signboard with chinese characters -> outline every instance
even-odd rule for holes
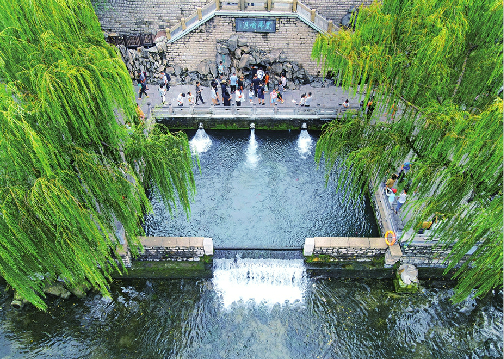
[[[272,33],[276,31],[276,20],[268,18],[236,18],[236,32],[261,32]]]

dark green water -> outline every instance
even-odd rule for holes
[[[0,358],[91,358],[133,358],[222,359],[226,358],[277,359],[418,358],[503,358],[502,291],[478,300],[470,299],[455,306],[448,300],[452,294],[451,283],[431,281],[421,283],[424,287],[419,294],[402,296],[393,294],[392,280],[320,278],[308,278],[299,253],[293,252],[256,256],[267,251],[221,251],[214,260],[213,279],[114,281],[111,285],[111,300],[93,292],[83,299],[48,299],[49,309],[45,314],[30,306],[17,310],[10,308],[12,295],[0,284]],[[290,247],[301,248],[306,236],[375,236],[377,232],[369,205],[364,201],[353,201],[336,192],[330,183],[326,189],[322,171],[316,171],[312,156],[317,135],[294,131],[282,133],[258,131],[252,139],[249,131],[209,132],[211,144],[201,155],[201,173],[196,176],[198,193],[189,222],[182,213],[172,219],[157,201],[153,200],[156,213],[148,219],[146,228],[149,235],[205,236],[214,238],[216,247],[267,248]],[[198,145],[205,145],[203,136]]]
[[[238,131],[211,131],[207,133],[188,132],[191,143],[205,151],[200,153],[201,173],[195,168],[197,191],[195,203],[191,205],[191,219],[178,210],[173,219],[155,195],[153,199],[154,214],[148,218],[146,226],[147,236],[200,236],[213,238],[215,248],[302,248],[305,238],[317,236],[351,236],[362,237],[379,236],[374,217],[367,199],[351,199],[335,189],[334,178],[339,174],[336,169],[326,187],[324,168],[318,169],[313,159],[315,146],[319,133],[292,131],[267,131],[257,130],[253,135],[250,130]]]
[[[119,281],[112,284],[113,300],[105,300],[99,295],[90,295],[87,299],[55,300],[50,303],[48,313],[43,313],[31,308],[11,310],[6,296],[0,297],[0,358],[283,358],[419,358],[502,358],[502,292],[480,300],[470,300],[460,305],[453,305],[448,301],[452,291],[441,282],[433,283],[419,295],[398,296],[391,293],[392,287],[389,281],[363,280],[345,281],[334,279],[305,280],[303,299],[290,302],[257,304],[251,299],[238,301],[227,306],[215,278],[206,280],[167,280]]]

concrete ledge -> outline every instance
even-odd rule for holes
[[[386,244],[385,239],[380,237],[376,238],[377,237],[371,237],[373,238],[369,238],[369,244],[371,248],[383,249],[387,249],[388,245]]]
[[[186,248],[195,247],[204,247],[204,237],[139,237],[141,244],[145,247],[188,247]]]
[[[349,247],[352,248],[370,248],[370,243],[369,238],[355,237],[349,237],[348,239]]]
[[[213,242],[212,238],[203,238],[202,243],[202,245],[204,249],[205,255],[213,256]]]

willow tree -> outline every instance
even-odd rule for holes
[[[149,187],[158,187],[167,206],[180,202],[187,212],[190,199],[194,192],[191,158],[186,136],[162,133],[154,127],[148,137],[135,112],[136,103],[130,77],[116,50],[104,42],[99,23],[88,0],[0,0],[0,275],[22,296],[40,308],[46,308],[42,299],[45,280],[61,278],[73,286],[85,279],[105,294],[112,270],[124,270],[115,250],[119,240],[115,223],[124,225],[126,240],[134,252],[138,247],[143,215],[151,209],[145,190]],[[127,121],[134,123],[136,131],[130,136],[123,125]]]
[[[474,295],[480,295],[502,285],[503,275],[502,147],[503,111],[502,97],[502,0],[384,0],[361,8],[353,20],[353,28],[319,36],[313,48],[313,54],[344,88],[360,92],[365,104],[372,96],[377,106],[372,117],[360,116],[332,122],[325,130],[317,145],[316,159],[325,158],[328,170],[337,161],[344,161],[353,188],[363,188],[373,178],[386,179],[407,158],[411,158],[409,213],[411,219],[404,230],[417,229],[421,221],[438,216],[439,221],[435,234],[445,247],[453,247],[448,258],[448,269],[456,268],[455,276],[459,279],[453,301],[464,300],[475,288]],[[478,249],[461,265],[462,260],[474,245]]]

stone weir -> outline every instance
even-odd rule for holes
[[[202,124],[205,129],[246,129],[250,128],[251,121],[255,123],[255,128],[262,129],[278,130],[289,129],[297,129],[302,127],[304,122],[307,129],[315,130],[319,130],[327,123],[334,119],[342,116],[339,109],[323,108],[318,107],[310,108],[305,108],[297,106],[284,107],[272,106],[263,107],[256,105],[239,107],[235,106],[227,107],[198,107],[192,106],[171,108],[173,107],[161,107],[153,109],[152,114],[156,121],[163,124],[171,129],[192,129],[197,128]]]

